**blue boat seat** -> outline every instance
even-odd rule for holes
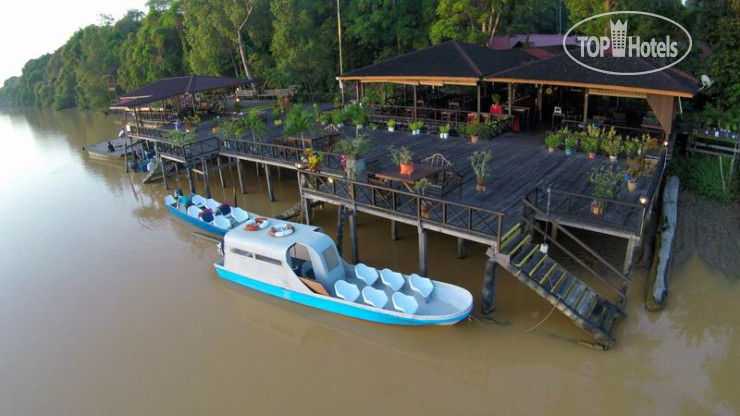
[[[192,204],[189,208],[188,206],[187,212],[188,216],[192,217],[193,218],[198,219],[201,211],[200,210],[197,206],[193,205]]]
[[[234,220],[240,223],[245,221],[249,219],[249,214],[245,211],[242,209],[238,207],[234,207],[232,210],[231,215]]]
[[[211,198],[210,198],[206,200],[205,204],[206,208],[210,209],[215,211],[221,204],[217,201]]]
[[[171,195],[166,195],[165,198],[165,203],[168,205],[173,206],[177,203],[176,202],[175,198]]]
[[[227,218],[222,215],[217,215],[214,220],[214,225],[219,228],[225,230],[229,230],[231,227],[231,223]]]
[[[412,290],[413,290],[420,294],[424,299],[428,298],[431,294],[434,288],[432,281],[428,278],[422,277],[417,274],[411,274],[409,277],[409,284]]]
[[[381,279],[384,284],[389,287],[394,291],[400,290],[405,284],[405,280],[402,274],[393,271],[389,269],[385,268],[380,272]]]
[[[376,269],[368,266],[362,263],[358,263],[355,267],[355,273],[357,278],[363,281],[368,285],[373,285],[377,281],[378,277],[378,273]]]
[[[395,292],[392,296],[392,301],[395,309],[402,312],[413,315],[415,314],[419,307],[419,304],[413,296],[409,296],[399,292]]]
[[[196,194],[192,196],[192,203],[198,207],[199,208],[204,208],[206,204],[206,199],[201,196]]]
[[[355,302],[360,296],[360,292],[357,285],[352,284],[340,279],[336,281],[334,286],[335,292],[338,297],[351,302]]]
[[[362,294],[363,298],[366,303],[377,308],[384,308],[388,301],[388,297],[384,291],[373,288],[369,286],[363,287]]]

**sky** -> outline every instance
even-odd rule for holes
[[[99,14],[110,14],[117,20],[130,9],[146,10],[146,0],[8,0],[0,3],[0,87],[6,78],[20,75],[23,65],[30,59],[52,52],[63,45],[75,31],[90,24],[96,24],[100,22]]]

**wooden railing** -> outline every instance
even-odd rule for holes
[[[226,139],[217,137],[219,152],[227,152],[236,155],[250,156],[256,159],[261,159],[270,160],[292,165],[306,162],[304,155],[304,149],[298,147],[288,146],[278,144],[236,139]],[[323,153],[322,163],[321,170],[342,171],[341,155],[330,153]]]
[[[441,230],[457,231],[476,236],[499,247],[502,234],[504,214],[500,212],[405,191],[351,180],[341,176],[305,171],[301,171],[303,178],[300,184],[303,193],[327,196],[340,203],[350,206],[361,206],[417,222],[435,226]]]
[[[623,136],[623,138],[630,137],[639,137],[645,134],[647,134],[661,143],[665,140],[666,136],[665,132],[663,130],[649,129],[608,124],[609,123],[601,123],[600,126],[607,130],[613,127],[617,133]],[[565,120],[564,123],[569,129],[577,131],[585,130],[587,124],[593,124],[593,122],[589,121],[585,123],[581,120]]]

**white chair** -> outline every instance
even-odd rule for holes
[[[220,203],[211,198],[210,198],[206,200],[205,203],[206,208],[213,210],[214,210],[220,206]]]
[[[392,296],[392,302],[396,310],[409,314],[414,314],[418,310],[419,304],[413,296],[409,296],[399,292],[395,292]]]
[[[191,217],[197,219],[199,218],[200,210],[198,207],[191,205],[187,210],[187,214]]]
[[[388,301],[388,297],[384,291],[373,288],[369,286],[367,286],[362,289],[362,295],[365,302],[366,303],[373,306],[377,308],[384,308]]]
[[[165,198],[165,202],[166,204],[171,206],[175,205],[177,201],[176,200],[172,195],[166,195]]]
[[[405,280],[402,274],[393,271],[386,268],[381,271],[380,275],[382,282],[387,286],[389,286],[393,291],[397,291],[401,289],[405,284]]]
[[[191,200],[193,204],[199,208],[203,208],[206,204],[206,200],[201,196],[196,194],[194,195],[193,195]]]
[[[368,266],[362,263],[360,263],[355,266],[355,273],[357,278],[363,281],[368,285],[373,285],[378,278],[378,273],[376,269]]]
[[[225,217],[221,215],[217,215],[214,220],[214,225],[219,228],[225,230],[227,230],[231,228],[231,222]]]
[[[357,286],[353,284],[340,279],[335,282],[334,288],[335,292],[338,297],[351,302],[355,302],[358,298],[360,296],[360,292]]]
[[[417,274],[411,274],[409,277],[409,284],[412,290],[416,291],[418,293],[425,299],[429,297],[432,292],[434,288],[432,281],[428,278],[422,277]]]
[[[245,211],[242,209],[238,207],[234,207],[230,215],[235,221],[239,223],[247,221],[249,218],[249,214]]]

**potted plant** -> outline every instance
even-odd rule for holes
[[[352,139],[345,138],[334,144],[332,148],[332,152],[342,155],[342,164],[345,170],[347,177],[351,179],[356,179],[365,169],[365,161],[360,156],[372,148],[372,143],[367,135],[361,134]]]
[[[477,180],[476,189],[478,192],[482,192],[486,190],[486,180],[490,173],[489,165],[493,155],[491,151],[475,151],[469,158],[472,167]]]
[[[581,141],[582,148],[587,152],[589,160],[595,158],[598,147],[599,138],[601,137],[602,133],[602,129],[592,124],[587,126],[587,130]]]
[[[593,196],[594,198],[591,205],[592,214],[598,216],[602,216],[606,207],[606,199],[610,199],[614,197],[616,188],[617,188],[621,181],[622,175],[617,171],[607,167],[603,166],[600,168],[596,168],[591,171],[589,180],[594,186]]]
[[[200,124],[201,120],[199,116],[198,115],[194,115],[192,116],[188,116],[183,119],[183,123],[187,129],[193,129],[197,127]]]
[[[617,135],[613,127],[606,133],[606,134],[601,143],[601,147],[604,152],[609,155],[611,161],[615,162],[617,159],[622,147],[622,136]]]
[[[638,139],[639,145],[637,151],[638,156],[646,155],[650,150],[655,150],[656,146],[656,141],[649,134],[645,133]]]
[[[389,132],[393,132],[395,131],[396,121],[392,119],[389,119],[387,123],[387,127]]]
[[[306,148],[303,153],[304,158],[306,161],[307,166],[307,170],[314,172],[320,172],[320,168],[322,163],[323,157],[323,152],[316,152],[311,148]]]
[[[573,134],[569,134],[565,139],[564,141],[565,147],[565,151],[566,155],[570,156],[574,153],[578,146],[578,140],[577,136]]]
[[[424,178],[414,183],[414,189],[418,194],[423,196],[426,195],[428,189],[431,185],[430,179]],[[429,210],[430,206],[426,201],[422,200],[420,204],[420,216],[423,218],[429,218]]]
[[[166,132],[165,136],[170,142],[172,145],[181,147],[194,142],[197,138],[197,135],[193,132],[184,132],[173,130]]]
[[[341,109],[337,109],[332,112],[331,117],[333,123],[338,127],[343,127],[343,126],[347,119],[347,113],[343,110]]]
[[[413,172],[414,168],[413,163],[413,157],[412,153],[408,147],[403,146],[399,148],[391,147],[389,151],[392,162],[400,167],[400,173],[405,175],[409,175]]]
[[[355,125],[357,129],[363,129],[368,116],[367,110],[358,104],[349,105],[345,111],[349,120]]]
[[[421,130],[424,126],[423,122],[419,121],[414,121],[409,124],[409,127],[412,132],[412,135],[419,135],[421,134]]]
[[[464,128],[464,132],[469,135],[473,144],[478,143],[479,139],[484,136],[488,136],[488,126],[484,124],[474,121],[473,123],[467,124]]]
[[[300,137],[302,146],[305,150],[304,134],[313,132],[315,128],[314,122],[315,116],[312,109],[307,109],[301,105],[293,105],[286,114],[285,122],[285,126],[283,130],[283,136],[288,136],[296,134]]]
[[[649,161],[642,156],[634,158],[627,158],[627,164],[628,166],[625,175],[625,179],[627,180],[628,190],[633,193],[637,188],[637,180],[642,176],[649,173],[651,170],[651,166]]]
[[[449,133],[451,129],[451,127],[448,123],[447,125],[440,126],[439,131],[441,140],[442,139],[448,139],[449,137]]]
[[[331,122],[331,114],[329,113],[323,112],[318,115],[318,120],[320,124],[325,126]]]
[[[558,131],[551,131],[553,132],[548,132],[545,139],[547,147],[549,152],[552,153],[563,144],[563,135]]]

